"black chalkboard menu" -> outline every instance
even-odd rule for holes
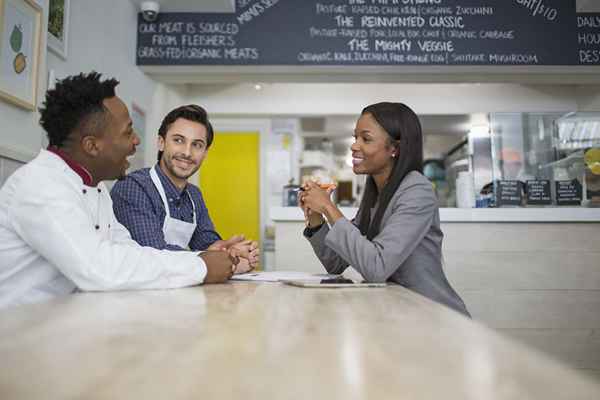
[[[516,180],[500,180],[496,182],[495,192],[496,190],[496,204],[498,207],[507,206],[519,206],[522,204],[523,194],[523,182]]]
[[[156,22],[148,23],[139,14],[137,30],[137,65],[445,65],[600,65],[600,14],[577,14],[575,0],[505,0],[501,1],[479,0],[235,0],[236,11],[231,13],[160,13]]]
[[[600,14],[581,13],[577,15],[577,30],[578,28],[577,38],[579,58],[579,63],[583,65],[598,65],[600,62]]]
[[[528,205],[552,205],[551,191],[550,180],[526,180],[526,197]]]
[[[576,179],[572,180],[558,181],[555,182],[556,197],[556,201],[557,205],[570,205],[577,206],[581,205],[582,197],[582,186],[580,182]]]

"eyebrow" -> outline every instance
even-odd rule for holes
[[[188,139],[184,135],[176,133],[174,133],[173,136],[174,138],[177,137],[185,139]],[[198,142],[205,143],[205,140],[203,139],[196,139],[192,141],[194,143]]]

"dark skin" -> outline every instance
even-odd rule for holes
[[[222,283],[231,278],[235,270],[235,266],[239,261],[239,257],[234,257],[225,251],[210,250],[204,252],[199,255],[204,261],[207,267],[207,273],[203,282],[208,284],[213,283]]]
[[[118,96],[104,99],[103,104],[106,110],[104,117],[104,125],[101,132],[84,132],[76,131],[71,133],[70,138],[61,149],[72,159],[85,168],[92,175],[92,186],[97,186],[101,181],[117,179],[124,176],[129,166],[127,157],[135,154],[136,147],[141,141],[132,128],[132,122],[126,105]],[[204,283],[219,283],[226,282],[232,275],[236,265],[239,261],[237,254],[230,254],[225,251],[207,251],[199,255],[203,260],[207,268],[207,272]]]
[[[100,181],[117,179],[124,176],[129,165],[127,157],[135,154],[136,147],[140,142],[139,138],[132,129],[132,122],[127,108],[120,98],[116,97],[104,99],[103,104],[106,109],[101,133],[74,131],[65,145],[61,148],[68,156],[81,165],[92,175],[92,186],[97,186]]]
[[[354,142],[351,147],[353,162],[353,173],[358,174],[367,174],[373,178],[379,192],[383,190],[391,174],[394,164],[394,160],[398,155],[397,144],[392,142],[389,135],[377,122],[370,113],[364,113],[357,122],[354,134]],[[306,222],[309,227],[315,227],[325,223],[325,217],[332,226],[336,221],[345,217],[331,199],[331,189],[324,190],[316,183],[310,181],[304,184],[303,190],[300,194],[300,206],[305,213]]]

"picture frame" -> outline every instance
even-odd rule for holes
[[[64,60],[66,60],[68,55],[69,22],[70,8],[70,0],[49,0],[48,5],[48,21],[47,44],[48,49]]]
[[[32,111],[36,109],[37,99],[39,70],[42,27],[42,8],[33,0],[0,0],[0,98],[8,102]]]

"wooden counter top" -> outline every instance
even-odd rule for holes
[[[75,294],[49,303],[5,309],[0,312],[0,399],[277,399],[474,399],[600,399],[600,385],[542,355],[501,337],[486,328],[399,286],[392,286],[382,289],[304,289],[273,283],[232,283],[176,290]]]

